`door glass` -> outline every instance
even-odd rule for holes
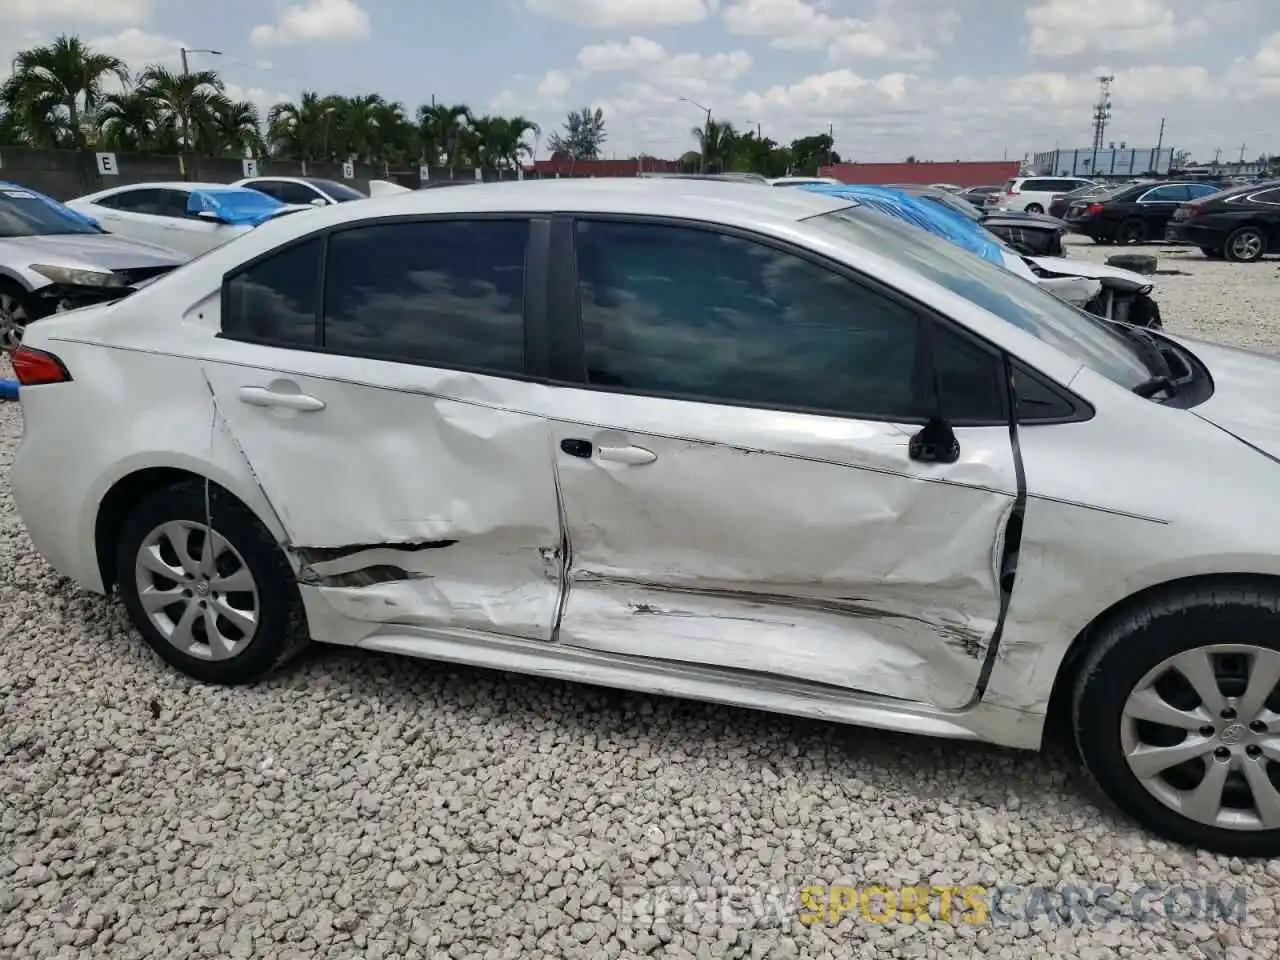
[[[311,347],[315,345],[319,301],[321,240],[317,238],[298,244],[250,265],[227,280],[221,324],[222,331],[230,336],[282,345]]]
[[[166,214],[167,206],[166,197],[167,191],[159,188],[146,188],[142,189],[124,191],[115,195],[115,207],[120,210],[135,213],[162,216]]]
[[[243,185],[246,187],[275,198],[280,199],[280,189],[281,185],[278,181],[261,180],[248,182]]]
[[[711,231],[654,224],[580,222],[576,231],[580,298],[589,382],[594,385],[692,399],[874,418],[917,419],[932,412],[930,384],[922,374],[919,315],[912,309],[815,263],[759,243]],[[967,395],[957,416],[976,411],[991,400],[978,381],[993,370],[988,354],[966,352],[967,342],[949,343],[941,362],[946,388],[953,387]]]
[[[295,204],[310,204],[317,199],[322,199],[318,193],[309,186],[288,182],[280,182],[274,195],[284,203]]]
[[[191,195],[186,191],[168,188],[165,192],[165,203],[162,215],[177,219],[189,219],[195,216],[188,212],[188,206]]]
[[[331,351],[447,367],[458,367],[502,374],[519,373],[524,369],[523,289],[525,252],[529,230],[527,220],[409,222],[362,227],[336,233],[330,240],[326,264],[324,344]]]

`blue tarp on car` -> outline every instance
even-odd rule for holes
[[[252,189],[235,187],[201,189],[192,191],[188,203],[188,213],[210,212],[224,223],[239,226],[256,226],[282,212],[287,207],[281,201]]]
[[[830,196],[855,200],[886,215],[911,224],[949,241],[987,260],[1002,266],[1006,263],[1002,247],[984,228],[940,204],[929,203],[892,188],[867,185],[804,184],[798,188]]]
[[[54,199],[20,184],[0,180],[0,193],[8,196],[16,200],[37,200],[68,219],[79,223],[83,223],[96,227],[100,226],[97,221],[90,217],[68,208]]]

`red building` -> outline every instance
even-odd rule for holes
[[[819,171],[819,175],[833,177],[845,183],[877,185],[900,183],[920,184],[943,183],[965,187],[1003,184],[1007,180],[1018,176],[1021,168],[1020,160],[1007,161],[977,161],[894,163],[842,163],[824,166]]]
[[[679,160],[666,160],[650,157],[640,157],[617,160],[574,160],[569,158],[534,161],[531,168],[543,177],[558,176],[565,177],[633,177],[640,173],[681,173],[681,166]]]

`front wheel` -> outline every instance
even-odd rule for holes
[[[36,313],[32,296],[14,283],[7,281],[0,281],[0,349],[12,353],[20,346],[25,327],[35,318]]]
[[[1116,806],[1151,831],[1174,842],[1228,855],[1271,858],[1280,855],[1280,629],[1280,592],[1240,582],[1167,595],[1103,629],[1075,680],[1072,715],[1077,745],[1090,776]]]
[[[1265,234],[1258,227],[1246,226],[1233,231],[1226,241],[1224,252],[1227,259],[1238,262],[1254,262],[1262,258],[1266,252],[1267,246]]]
[[[256,681],[291,659],[306,644],[305,617],[295,577],[278,543],[245,506],[218,486],[195,480],[163,489],[143,500],[125,521],[117,546],[117,577],[122,598],[131,621],[151,648],[166,662],[188,676],[205,683],[234,684]]]

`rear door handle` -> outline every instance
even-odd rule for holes
[[[325,403],[321,400],[304,394],[279,392],[260,387],[247,386],[239,388],[238,396],[241,401],[252,406],[272,408],[281,408],[304,412],[313,412],[325,409]]]
[[[656,461],[657,455],[651,451],[642,447],[632,445],[615,447],[598,447],[597,458],[602,461],[633,465],[644,465]]]

